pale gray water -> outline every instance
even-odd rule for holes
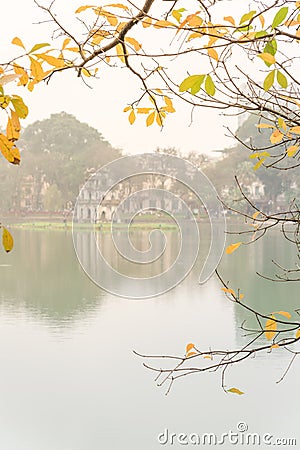
[[[281,384],[276,384],[287,366],[288,356],[280,350],[274,351],[271,356],[262,355],[227,371],[227,387],[238,387],[247,394],[240,396],[225,394],[221,387],[220,374],[193,375],[176,383],[168,397],[164,395],[165,389],[156,388],[153,374],[142,367],[142,361],[131,353],[133,349],[150,354],[183,354],[188,341],[196,343],[202,348],[214,347],[223,348],[241,346],[244,342],[239,326],[245,317],[244,313],[223,297],[218,280],[212,279],[204,286],[197,285],[198,271],[197,267],[181,285],[164,295],[151,300],[135,301],[114,297],[102,291],[90,281],[80,268],[73,250],[71,233],[62,231],[14,231],[16,247],[9,256],[1,252],[0,264],[1,290],[0,317],[0,450],[155,450],[161,448],[201,448],[194,445],[184,446],[180,445],[162,446],[157,442],[157,435],[167,428],[172,432],[197,433],[212,432],[220,434],[236,429],[238,421],[246,421],[250,432],[270,433],[277,437],[296,437],[300,443],[298,377],[300,364],[297,360],[285,380]],[[275,241],[268,238],[253,247],[242,247],[232,255],[223,257],[222,269],[226,279],[237,281],[251,304],[267,313],[281,309],[291,311],[298,306],[299,292],[296,285],[273,285],[256,277],[253,269],[271,273],[269,259],[282,253],[284,248],[278,235]],[[287,249],[282,257],[288,261],[293,257],[293,249]],[[219,448],[244,448],[226,444]]]

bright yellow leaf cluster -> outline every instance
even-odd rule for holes
[[[146,119],[146,123],[147,127],[153,125],[155,122],[158,126],[162,127],[165,119],[168,113],[173,113],[176,111],[174,107],[171,99],[167,96],[161,96],[164,101],[164,105],[158,107],[156,98],[152,95],[148,97],[153,106],[149,107],[138,107],[128,106],[124,108],[124,112],[129,112],[128,119],[131,126],[135,121],[138,114],[145,114],[147,115]],[[158,88],[159,93],[161,94],[161,92]]]

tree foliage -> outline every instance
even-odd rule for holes
[[[59,72],[72,71],[87,84],[92,76],[101,79],[101,68],[126,67],[137,81],[136,98],[129,98],[124,110],[132,126],[139,117],[144,118],[146,126],[163,126],[165,120],[170,120],[180,102],[190,105],[192,111],[196,108],[212,108],[231,114],[252,114],[254,132],[244,129],[245,137],[235,136],[248,150],[258,177],[263,167],[273,171],[289,171],[299,168],[300,146],[300,133],[298,57],[300,14],[300,1],[273,0],[267,3],[260,0],[241,2],[241,8],[232,15],[218,16],[218,10],[221,0],[158,2],[154,0],[145,0],[142,6],[127,2],[114,4],[82,5],[74,13],[82,25],[81,33],[71,25],[65,27],[56,11],[56,2],[46,6],[35,3],[45,13],[45,20],[52,22],[55,40],[50,38],[47,43],[23,43],[22,37],[15,37],[12,42],[18,52],[6,64],[2,64],[0,81],[1,89],[0,105],[7,118],[7,132],[0,134],[0,149],[4,157],[12,164],[20,163],[20,153],[17,147],[20,130],[20,120],[26,117],[28,110],[19,94],[7,94],[6,86],[17,80],[18,84],[32,92],[38,83],[49,82]],[[282,346],[296,355],[290,346],[299,339],[300,321],[289,321],[288,312],[266,314],[253,310],[243,302],[240,294],[224,283],[221,278],[226,295],[257,318],[258,328],[254,337],[243,349],[220,352],[195,350],[195,354],[178,358],[178,364],[167,370],[156,369],[171,386],[175,378],[198,371],[182,368],[187,359],[220,357],[216,362],[209,363],[206,370],[219,369],[224,372],[229,366],[250,356],[255,352]],[[241,196],[248,205],[248,210],[238,210],[250,223],[251,242],[261,238],[271,227],[280,226],[284,237],[295,244],[298,260],[295,266],[288,268],[279,267],[282,272],[275,281],[299,281],[300,215],[298,200],[294,199],[282,210],[265,211],[253,203],[237,179],[237,185]],[[229,246],[229,255],[241,245],[249,242],[240,241]],[[272,187],[272,182],[266,174],[265,184]],[[256,343],[261,337],[266,338],[263,346]],[[239,393],[235,387],[228,392]]]

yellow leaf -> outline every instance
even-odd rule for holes
[[[172,113],[176,111],[173,106],[172,100],[169,97],[165,96],[164,95],[164,100],[166,105],[165,110],[166,111],[170,113]]]
[[[175,25],[172,23],[168,21],[164,20],[159,20],[155,22],[154,27],[155,28],[164,28],[172,26],[174,27]]]
[[[271,128],[274,129],[275,127],[275,126],[268,124],[262,123],[257,125],[256,124],[257,128],[263,129],[267,128]]]
[[[260,212],[258,211],[256,211],[252,216],[252,217],[254,220],[259,216]]]
[[[196,14],[194,14],[189,18],[188,23],[191,27],[200,27],[202,25],[203,21],[203,19]]]
[[[155,112],[153,112],[149,114],[146,120],[146,123],[147,127],[152,125],[154,122],[155,116]]]
[[[94,7],[91,5],[87,5],[85,6],[81,6],[74,12],[77,14],[82,12],[88,9]]]
[[[242,395],[245,393],[236,388],[232,388],[228,390],[227,391],[227,392],[234,393],[238,395]]]
[[[163,124],[163,115],[160,113],[156,113],[156,121],[159,126],[162,126]]]
[[[42,59],[48,63],[48,64],[58,68],[61,68],[65,66],[65,63],[63,59],[61,58],[57,58],[47,54],[36,54],[37,57]]]
[[[131,125],[134,123],[136,118],[134,110],[132,110],[129,115],[128,119]]]
[[[6,109],[9,104],[11,100],[11,97],[5,95],[1,95],[3,96],[0,96],[0,104],[1,108]]]
[[[9,231],[5,228],[3,227],[2,239],[2,243],[4,248],[7,253],[10,252],[13,248],[14,243],[13,238]]]
[[[142,22],[142,26],[145,28],[150,27],[152,23],[152,19],[149,17],[145,18]]]
[[[298,340],[300,337],[300,329],[298,329],[295,336]]]
[[[253,170],[255,170],[255,171],[259,169],[263,164],[266,159],[264,156],[263,158],[262,158],[253,166]]]
[[[297,152],[299,150],[299,146],[295,145],[294,146],[290,146],[287,150],[286,152],[288,157],[293,157]]]
[[[17,165],[21,164],[20,163],[21,158],[20,156],[20,152],[18,148],[14,147],[11,149],[11,153],[14,159],[13,158],[12,164]]]
[[[244,297],[244,294],[240,293],[242,294],[239,294],[239,298],[241,301]]]
[[[199,353],[195,352],[190,352],[185,356],[188,358],[194,355],[197,355]]]
[[[213,359],[212,355],[204,355],[203,359],[204,357],[204,359],[208,359],[212,360]]]
[[[92,75],[91,74],[86,68],[82,68],[81,73],[87,77],[91,77]]]
[[[188,345],[187,343],[186,349],[186,353],[189,353],[191,349],[195,348],[194,347],[194,344],[193,343],[189,343]]]
[[[187,40],[189,41],[193,39],[202,37],[203,35],[203,33],[197,32],[193,32],[195,33],[191,33],[188,38]]]
[[[280,130],[276,129],[272,134],[270,137],[270,141],[272,144],[276,144],[281,142],[284,136],[284,135]]]
[[[235,291],[232,289],[223,287],[222,289],[221,287],[221,290],[227,293],[229,293],[233,295],[234,296],[236,296]]]
[[[281,347],[277,344],[273,344],[270,348],[272,349],[279,348]]]
[[[286,123],[280,116],[278,119],[278,123],[279,127],[283,128],[286,132],[287,127]]]
[[[15,111],[11,109],[11,118],[15,131],[20,132],[21,128],[20,121],[19,122],[19,117]]]
[[[104,16],[109,23],[110,25],[115,26],[118,24],[118,20],[116,16],[110,12],[106,11],[101,7],[97,8],[94,8],[95,15],[96,14],[102,16]]]
[[[125,60],[123,48],[121,44],[118,44],[116,47],[116,51],[118,56],[123,63],[125,63]]]
[[[70,38],[66,38],[63,43],[62,48],[62,52],[64,50],[71,41],[71,39]]]
[[[135,51],[139,51],[142,47],[142,45],[135,39],[130,37],[126,37],[125,40],[127,42],[134,47]]]
[[[128,10],[129,9],[128,6],[118,3],[113,3],[115,4],[109,4],[105,6],[109,7],[113,7],[118,8],[125,10]]]
[[[137,113],[142,114],[148,114],[151,110],[151,108],[137,108]]]
[[[20,75],[18,86],[19,85],[25,86],[28,82],[29,78],[27,72],[21,67],[16,64],[14,64],[14,70],[16,74]]]
[[[231,23],[234,27],[235,25],[235,21],[233,17],[231,16],[227,16],[223,18],[225,19],[224,20]]]
[[[132,109],[132,107],[130,106],[128,106],[124,108],[123,111],[124,112],[126,112]]]
[[[208,50],[208,54],[209,56],[217,61],[219,60],[219,58],[218,54],[216,50],[212,48],[209,48]]]
[[[275,318],[272,314],[270,318],[270,319],[267,320],[265,326],[265,335],[268,341],[269,340],[270,340],[276,335],[277,325],[276,321],[274,321]]]
[[[277,311],[272,314],[279,314],[283,316],[284,316],[289,319],[291,318],[291,314],[289,312],[283,311]]]
[[[6,129],[6,133],[8,140],[13,141],[19,139],[19,132],[15,130],[12,119],[9,116]]]
[[[25,47],[23,43],[20,38],[16,37],[12,40],[12,44],[22,47],[24,50],[25,48]]]
[[[300,126],[297,126],[290,128],[290,132],[297,134],[300,134]]]
[[[25,104],[23,100],[20,96],[14,95],[13,95],[11,99],[11,101],[14,107],[15,111],[19,118],[24,119],[27,117],[28,113],[28,108]]]
[[[262,53],[258,55],[263,61],[269,64],[275,64],[276,61],[274,56],[269,53]]]
[[[29,57],[31,62],[30,66],[31,72],[32,77],[34,78],[35,82],[37,82],[41,81],[44,77],[44,72],[41,63],[35,59],[31,57]]]
[[[8,140],[6,136],[4,134],[0,133],[0,150],[5,159],[11,163],[15,162],[14,161],[14,157],[11,151],[13,144],[12,142]]]
[[[69,47],[65,49],[65,50],[78,53],[79,51],[78,47]]]
[[[242,243],[243,242],[239,242],[232,244],[227,247],[226,250],[226,254],[231,254],[236,250],[239,248]]]
[[[261,23],[262,27],[263,29],[265,25],[265,20],[263,16],[264,15],[259,15],[259,19]]]

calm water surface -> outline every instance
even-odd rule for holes
[[[300,363],[296,361],[283,383],[277,384],[289,361],[289,356],[280,350],[273,351],[271,356],[263,354],[227,371],[227,387],[237,387],[247,394],[241,396],[226,394],[221,388],[220,373],[193,375],[177,382],[169,395],[165,396],[165,389],[156,387],[153,373],[143,368],[141,360],[132,353],[132,349],[149,354],[183,354],[187,342],[194,342],[201,348],[234,348],[246,343],[239,326],[246,317],[244,312],[224,298],[218,281],[214,278],[201,287],[196,283],[200,270],[197,266],[182,284],[170,292],[152,300],[134,301],[115,297],[102,291],[92,283],[80,268],[73,249],[71,232],[67,231],[14,231],[16,247],[9,256],[1,252],[0,263],[1,290],[0,305],[0,450],[155,450],[161,448],[197,448],[197,446],[159,445],[157,435],[167,429],[176,433],[225,433],[231,430],[236,431],[237,423],[243,421],[248,424],[248,432],[269,433],[276,437],[297,438],[300,444],[298,375]],[[255,277],[255,271],[272,274],[270,259],[277,257],[282,262],[293,261],[294,250],[284,246],[279,235],[273,235],[254,246],[243,246],[234,254],[223,258],[221,270],[226,280],[231,280],[235,287],[240,286],[250,304],[267,313],[281,309],[291,311],[298,306],[299,291],[296,285],[274,284]],[[176,232],[168,236],[176,251]],[[146,234],[141,232],[136,241],[144,242]],[[243,448],[226,444],[220,448]]]

